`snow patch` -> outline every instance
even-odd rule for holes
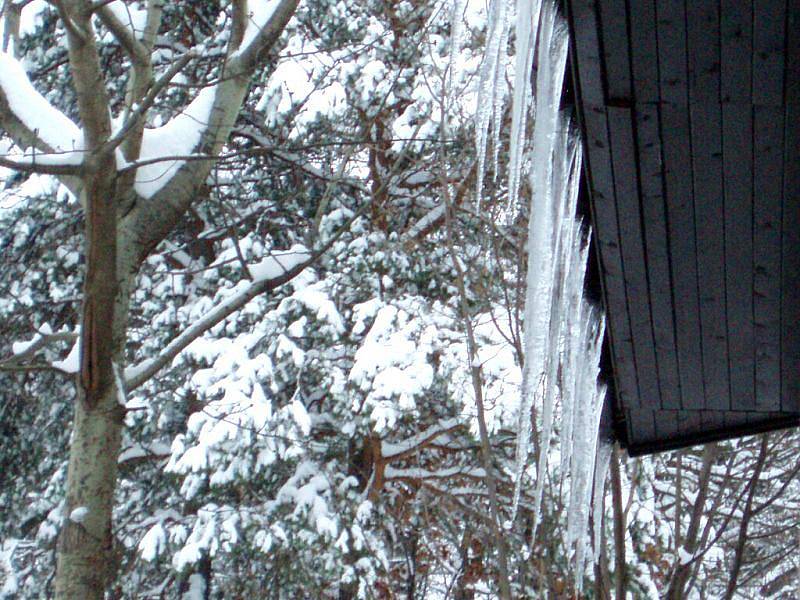
[[[89,511],[88,507],[84,506],[79,506],[74,509],[70,512],[69,519],[76,523],[83,523],[88,515]]]
[[[139,543],[138,548],[143,559],[147,561],[153,561],[163,552],[166,547],[166,533],[161,523],[158,523],[151,527]]]
[[[272,251],[269,256],[263,259],[259,263],[247,267],[254,281],[263,281],[275,279],[287,273],[299,265],[307,261],[311,258],[311,253],[303,246],[298,244],[285,251]]]
[[[77,373],[80,369],[80,339],[77,339],[74,343],[66,357],[62,360],[51,362],[52,366],[68,373]]]
[[[249,11],[247,25],[242,42],[240,47],[242,51],[246,50],[253,42],[262,30],[268,23],[277,8],[280,4],[280,0],[258,0],[252,1],[247,4]]]
[[[175,160],[174,157],[184,157],[192,155],[196,150],[209,123],[216,94],[216,87],[208,87],[201,90],[191,103],[163,126],[144,130],[139,157],[139,161],[157,161],[137,168],[135,183],[135,191],[144,198],[150,198],[162,189],[172,178],[184,164],[185,160]],[[126,167],[124,160],[119,153],[117,153],[118,168]]]
[[[141,38],[146,27],[147,15],[147,10],[136,8],[134,5],[126,4],[120,0],[116,0],[107,5],[117,19],[130,29],[132,34],[137,38]]]

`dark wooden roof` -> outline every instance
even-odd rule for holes
[[[608,363],[614,391],[612,411],[618,437],[633,455],[800,424],[800,123],[800,0],[563,0],[572,36],[570,58],[574,99],[584,136],[587,191],[596,243],[599,281],[608,320]]]

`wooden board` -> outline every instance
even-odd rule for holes
[[[784,200],[782,216],[781,307],[782,356],[782,400],[781,407],[783,411],[800,411],[800,0],[792,0],[789,5],[786,52],[786,104],[785,109],[783,166],[784,170],[783,188]]]
[[[632,100],[631,85],[631,72],[628,43],[629,38],[627,29],[626,0],[606,0],[598,4],[602,29],[602,38],[605,75],[606,103],[610,105],[618,105],[628,103]]]
[[[716,105],[720,100],[720,25],[719,6],[717,2],[697,1],[690,1],[686,3],[687,23],[687,50],[689,102],[712,106]]]
[[[783,189],[782,173],[783,169],[783,139],[784,131],[782,110],[764,106],[755,106],[753,129],[754,134],[753,197],[753,254],[754,330],[756,375],[755,382],[755,409],[761,411],[780,411],[780,366],[781,254],[781,220]]]
[[[693,194],[691,174],[691,153],[687,151],[686,142],[689,138],[689,119],[687,107],[663,103],[661,107],[661,127],[662,135],[671,269],[674,274],[674,289],[676,340],[679,375],[681,385],[682,409],[701,409],[705,407],[703,383],[703,368],[701,344]]]
[[[657,368],[649,301],[649,293],[643,243],[636,163],[636,145],[633,134],[632,112],[628,109],[609,106],[607,112],[609,125],[618,227],[628,314],[632,339],[639,394],[639,405],[657,408],[661,406]]]
[[[571,4],[570,20],[575,34],[572,41],[576,71],[578,75],[577,87],[579,102],[586,108],[581,112],[584,138],[585,165],[591,198],[593,226],[596,237],[605,302],[615,383],[618,399],[627,405],[638,406],[640,399],[634,361],[633,347],[628,317],[617,223],[612,169],[602,82],[600,48],[594,1],[582,0]]]
[[[720,96],[723,103],[731,102],[746,105],[751,103],[752,97],[752,6],[750,0],[721,0],[721,42],[720,46],[721,66]]]
[[[675,338],[673,287],[670,267],[663,183],[658,104],[636,104],[636,126],[638,141],[638,160],[646,261],[649,281],[649,296],[658,376],[660,383],[661,408],[676,409],[681,407],[680,385]]]
[[[655,0],[638,0],[633,6],[629,2],[627,15],[630,26],[630,41],[633,100],[638,104],[656,102],[660,101],[659,88],[658,61]]]
[[[784,49],[786,41],[785,28],[786,15],[784,2],[773,0],[753,0],[753,86],[753,104],[778,107],[783,105],[784,77]]]
[[[726,301],[728,346],[729,350],[730,406],[733,410],[746,410],[754,405],[755,393],[755,378],[753,318],[753,255],[752,204],[753,194],[752,104],[727,103],[722,105],[723,129],[723,152],[725,221]]]
[[[683,0],[659,0],[656,5],[660,101],[676,104],[686,104],[688,98],[687,73],[686,32],[685,24],[686,20]]]
[[[705,409],[728,409],[730,402],[728,351],[726,311],[726,295],[725,218],[723,202],[722,146],[721,141],[721,105],[716,102],[693,103],[690,109],[693,187],[699,298],[700,332],[702,354]]]

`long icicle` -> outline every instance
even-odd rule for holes
[[[560,493],[568,497],[567,546],[575,546],[576,589],[581,590],[586,558],[587,527],[592,495],[601,494],[605,471],[604,447],[598,448],[598,431],[605,390],[598,382],[599,362],[605,323],[599,312],[583,299],[583,286],[589,249],[588,233],[575,216],[580,175],[580,140],[559,112],[568,48],[566,25],[559,15],[553,0],[516,0],[516,55],[508,167],[509,217],[515,216],[524,168],[528,169],[531,193],[528,221],[526,292],[525,297],[523,341],[525,358],[519,406],[514,490],[510,526],[518,509],[534,426],[532,408],[541,404],[541,433],[534,494],[534,535],[540,516],[551,439],[557,431],[561,454],[562,479],[570,483]],[[509,0],[494,0],[490,10],[487,45],[480,71],[476,120],[477,172],[476,199],[480,208],[490,130],[495,178],[500,141],[499,134],[506,93],[504,79],[509,28]],[[526,156],[526,124],[531,116],[534,122],[529,152]],[[601,501],[595,499],[595,519],[602,515]],[[558,399],[561,407],[561,424],[556,420]],[[534,90],[529,84],[536,60]]]
[[[528,268],[526,284],[524,335],[525,363],[523,370],[517,441],[517,459],[512,517],[516,515],[532,432],[531,411],[536,396],[546,398],[545,368],[549,342],[551,296],[553,292],[553,257],[558,248],[552,246],[561,227],[554,220],[558,198],[554,197],[554,166],[558,133],[560,90],[553,89],[559,77],[555,71],[566,61],[567,42],[566,31],[558,26],[558,16],[554,5],[547,1],[542,7],[537,53],[539,61],[536,77],[536,120],[533,131],[530,180],[532,192],[528,229]]]
[[[498,64],[501,60],[501,53],[505,53],[506,49],[502,44],[503,40],[507,40],[506,32],[509,25],[507,16],[508,0],[493,0],[488,32],[487,45],[480,71],[478,95],[478,107],[476,115],[476,143],[477,159],[476,206],[480,209],[485,171],[486,153],[489,127],[494,115],[494,104],[498,75]]]
[[[531,91],[530,80],[537,39],[538,28],[542,3],[541,0],[517,0],[515,29],[516,39],[516,49],[513,102],[512,107],[512,122],[509,147],[508,183],[509,205],[509,218],[516,212],[520,184],[528,109],[531,102]]]

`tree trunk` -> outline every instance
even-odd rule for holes
[[[93,408],[89,408],[83,399],[75,404],[75,418],[69,465],[64,525],[59,538],[56,582],[56,599],[93,600],[103,598],[105,589],[115,573],[111,520],[124,413],[124,409],[117,403],[115,386],[111,385]],[[83,513],[82,508],[88,510],[83,518],[73,519],[69,515]]]
[[[627,573],[625,539],[625,532],[627,528],[623,506],[620,465],[620,448],[615,444],[610,461],[612,490],[612,498],[614,521],[615,576],[615,595],[618,600],[622,600],[626,597],[627,581]]]
[[[116,208],[118,201],[113,192],[112,170],[108,168],[87,182],[86,207],[86,265],[81,332],[81,360],[67,480],[63,527],[59,537],[55,586],[57,599],[102,600],[106,588],[115,576],[117,562],[113,548],[112,517],[118,460],[126,409],[121,405],[117,381],[123,377],[122,357],[125,345],[130,288],[136,269],[130,264],[122,264],[129,253],[119,253]]]

